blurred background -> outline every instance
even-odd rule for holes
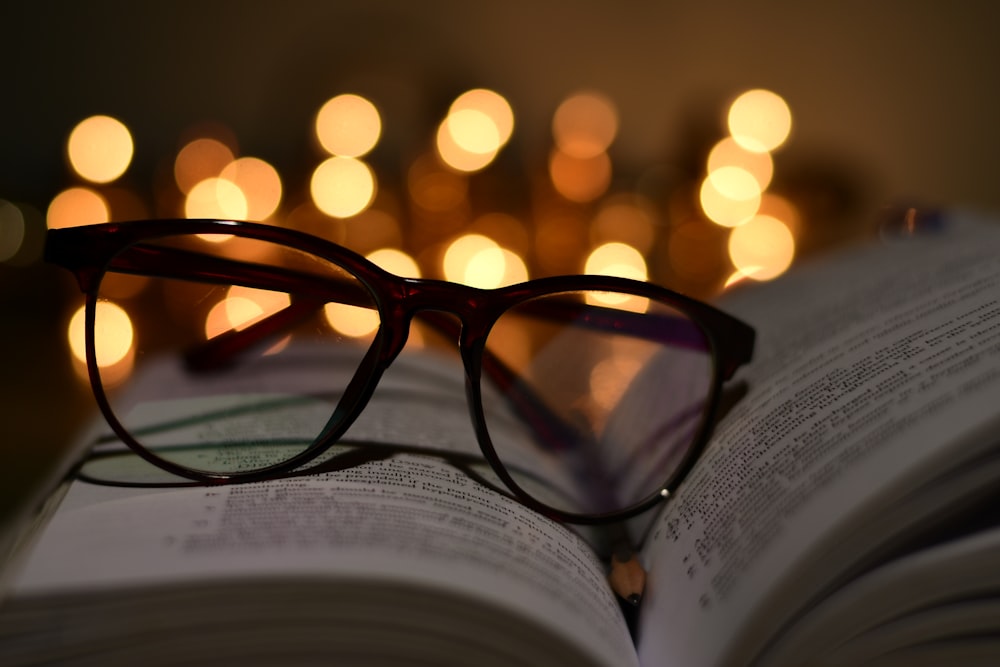
[[[24,504],[95,410],[73,349],[79,338],[72,322],[83,300],[68,274],[40,262],[45,228],[148,217],[212,217],[252,219],[309,231],[357,250],[396,272],[491,286],[559,273],[614,273],[657,282],[702,298],[715,298],[735,283],[773,279],[794,263],[873,236],[886,207],[1000,208],[995,165],[1000,147],[1000,42],[995,35],[1000,6],[988,1],[704,2],[563,2],[219,1],[144,3],[4,3],[0,19],[0,522]],[[107,351],[107,363],[128,365],[130,347],[143,326],[123,318],[120,349]]]

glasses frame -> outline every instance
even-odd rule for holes
[[[403,278],[390,273],[355,252],[321,238],[295,230],[265,224],[225,220],[161,219],[112,223],[48,230],[44,259],[71,271],[85,297],[86,361],[91,389],[105,420],[126,446],[153,465],[179,476],[206,485],[264,480],[301,473],[301,469],[335,444],[364,409],[383,373],[404,348],[414,316],[437,319],[443,328],[454,319],[440,316],[441,311],[456,316],[459,326],[453,326],[465,375],[467,402],[480,450],[490,466],[519,502],[551,518],[572,523],[594,524],[620,520],[643,512],[674,493],[704,449],[714,425],[724,382],[751,359],[756,334],[749,325],[707,304],[651,283],[609,276],[581,275],[546,277],[494,289],[485,289],[434,279]],[[365,287],[378,310],[380,323],[373,340],[336,410],[346,410],[339,426],[318,439],[297,456],[273,466],[244,473],[206,473],[179,466],[161,458],[142,446],[117,419],[108,399],[96,360],[95,321],[101,279],[111,268],[117,272],[178,277],[197,277],[193,268],[177,268],[176,262],[156,261],[163,247],[148,246],[134,259],[121,260],[121,251],[158,238],[187,235],[232,235],[276,244],[313,255],[344,268]],[[702,422],[683,460],[657,492],[625,509],[601,514],[569,513],[544,504],[520,488],[497,454],[486,427],[481,386],[484,370],[493,381],[516,377],[485,346],[488,334],[500,316],[513,306],[553,293],[613,290],[665,303],[697,323],[712,359],[711,385]],[[595,316],[593,326],[618,330],[626,326],[636,327],[636,335],[659,340],[671,335],[668,328],[646,315],[617,311],[609,322]],[[288,280],[296,280],[300,288],[310,276],[277,270],[272,278],[252,268],[239,276],[252,275],[256,287],[274,280],[271,289],[288,289]],[[276,324],[256,328],[258,337],[274,331]],[[215,346],[240,348],[235,337]],[[669,344],[692,345],[692,340],[661,340]],[[254,338],[253,326],[243,330],[246,339]],[[218,258],[222,264],[237,266],[240,262]],[[231,276],[221,275],[219,282],[233,283]]]

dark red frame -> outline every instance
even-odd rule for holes
[[[419,313],[424,320],[457,336],[466,377],[468,404],[482,454],[519,501],[553,518],[580,523],[597,523],[621,519],[642,512],[675,490],[702,451],[714,424],[723,382],[752,357],[755,335],[752,327],[705,303],[649,283],[608,276],[577,275],[542,278],[515,285],[488,290],[438,280],[403,278],[389,273],[353,251],[306,233],[270,225],[235,221],[168,219],[115,223],[50,230],[46,240],[45,260],[72,271],[86,297],[87,366],[91,385],[102,414],[120,439],[141,457],[170,472],[206,484],[257,480],[278,477],[308,463],[335,443],[364,408],[382,374],[406,344],[411,319]],[[157,457],[135,440],[114,416],[100,378],[93,337],[98,288],[106,270],[133,274],[186,277],[295,292],[290,306],[244,330],[217,337],[189,356],[188,362],[194,369],[215,366],[258,340],[290,326],[326,303],[332,290],[344,301],[344,284],[324,285],[315,276],[270,267],[265,271],[252,264],[142,243],[159,237],[188,235],[230,234],[291,247],[321,257],[346,269],[367,289],[364,302],[377,304],[381,325],[339,407],[346,412],[341,425],[294,458],[270,468],[239,474],[208,474],[183,468]],[[706,414],[689,455],[657,494],[618,512],[596,515],[566,513],[543,505],[522,490],[506,470],[496,454],[486,428],[480,384],[483,373],[506,390],[513,384],[514,374],[485,348],[486,337],[499,316],[512,306],[552,293],[585,290],[616,291],[660,301],[683,313],[701,329],[693,338],[690,323],[680,327],[668,317],[629,313],[597,306],[568,305],[566,314],[546,308],[545,317],[570,317],[598,329],[608,329],[673,345],[707,347],[714,362],[711,394],[706,405]],[[527,414],[535,428],[552,430],[551,437],[558,439],[559,421],[523,391],[515,395],[516,408]],[[456,315],[460,325],[440,314],[440,310]]]

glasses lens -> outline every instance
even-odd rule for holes
[[[240,237],[200,237],[185,235],[146,240],[123,250],[112,262],[100,285],[93,335],[99,377],[114,417],[140,445],[161,459],[191,470],[212,473],[244,473],[265,469],[300,455],[320,437],[341,426],[342,397],[374,340],[380,319],[373,296],[357,278],[335,263],[283,245]]]
[[[682,312],[664,303],[628,294],[599,291],[578,291],[551,294],[525,301],[505,312],[488,336],[482,381],[484,420],[495,451],[521,490],[555,510],[579,514],[602,514],[627,509],[654,497],[682,467],[703,427],[713,385],[714,360],[702,328]]]

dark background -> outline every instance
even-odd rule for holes
[[[391,170],[423,149],[431,129],[454,94],[478,85],[502,92],[515,108],[516,129],[507,160],[527,170],[545,161],[552,110],[570,93],[583,87],[604,91],[617,105],[621,127],[611,153],[617,170],[637,172],[651,165],[685,166],[700,138],[718,127],[726,102],[747,88],[764,87],[780,93],[793,109],[793,135],[776,159],[781,172],[833,197],[842,205],[821,224],[862,230],[884,205],[902,202],[992,210],[1000,208],[997,161],[1000,157],[1000,39],[996,38],[1000,6],[991,1],[939,2],[905,0],[828,2],[558,2],[225,1],[6,3],[0,11],[0,197],[42,214],[52,197],[71,182],[64,155],[66,136],[79,119],[102,112],[127,122],[137,147],[127,180],[141,192],[187,128],[203,120],[221,121],[239,137],[241,152],[270,160],[289,181],[302,175],[315,154],[308,133],[316,109],[333,94],[356,91],[379,101],[385,132],[373,160]],[[64,332],[69,314],[79,300],[67,278],[31,258],[0,268],[0,520],[7,518],[39,481],[92,410],[88,391],[71,373]]]

